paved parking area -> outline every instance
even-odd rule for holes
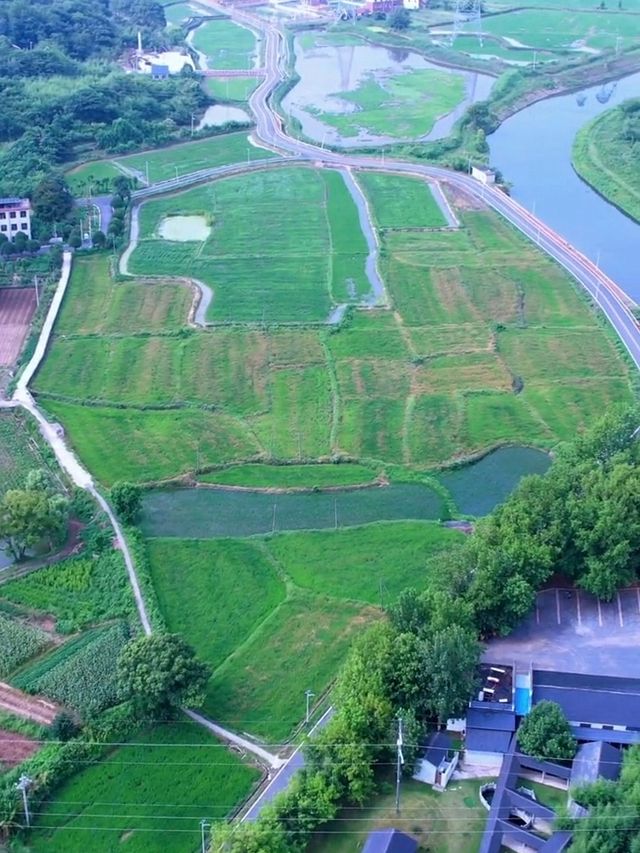
[[[640,677],[640,588],[622,589],[610,603],[603,603],[584,591],[572,589],[551,589],[538,592],[536,608],[524,623],[509,636],[490,641],[484,656],[485,660],[510,664],[531,665],[535,668],[595,674]]]

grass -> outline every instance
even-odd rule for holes
[[[299,465],[293,464],[281,466],[261,464],[241,465],[215,471],[198,476],[198,480],[203,483],[258,488],[276,488],[280,489],[336,487],[370,483],[376,479],[379,472],[362,464],[317,464]]]
[[[246,102],[251,94],[256,88],[261,79],[250,77],[238,77],[234,78],[224,77],[207,77],[204,82],[204,86],[206,93],[216,100],[221,101],[229,101]]]
[[[492,35],[507,36],[529,47],[553,49],[567,49],[583,46],[599,50],[615,48],[617,37],[621,39],[619,47],[631,46],[640,34],[640,18],[625,11],[613,10],[594,10],[593,8],[589,11],[577,11],[546,9],[526,9],[483,18],[483,30]]]
[[[562,808],[566,808],[568,800],[568,791],[559,789],[555,787],[523,778],[518,778],[516,785],[534,791],[537,801],[557,812]]]
[[[253,66],[256,49],[256,40],[252,31],[239,25],[227,18],[218,18],[200,25],[195,31],[192,44],[195,48],[206,55],[208,67],[221,70],[245,70]]]
[[[391,521],[404,519],[431,520],[442,518],[445,513],[441,496],[427,485],[418,483],[395,483],[389,486],[337,492],[317,492],[273,494],[262,491],[211,489],[162,489],[150,491],[145,495],[142,528],[147,535],[192,538],[247,537],[285,530],[333,529],[355,526],[383,520]]]
[[[27,418],[21,411],[0,411],[0,496],[9,489],[22,488],[27,474],[32,470],[42,468],[44,464],[36,443],[30,436],[27,427]]]
[[[414,177],[394,175],[383,173],[360,171],[357,177],[372,205],[375,212],[376,225],[380,228],[422,228],[447,226],[447,222],[431,191],[430,186],[426,181]]]
[[[237,730],[249,731],[275,745],[288,737],[304,713],[304,691],[311,688],[318,697],[329,685],[339,668],[355,635],[370,621],[378,616],[378,611],[346,602],[298,593],[281,605],[271,619],[214,674],[209,686],[205,708],[219,720]]]
[[[115,161],[124,167],[137,173],[140,179],[145,179],[148,167],[149,181],[153,183],[174,178],[177,174],[182,175],[207,168],[247,161],[248,155],[252,161],[276,156],[272,152],[249,144],[246,132],[236,132],[184,143],[109,160],[94,161],[80,165],[67,172],[66,177],[74,194],[86,194],[89,183],[94,183],[99,179],[111,179],[124,173],[114,165]]]
[[[396,814],[393,787],[390,783],[385,786],[385,792],[378,795],[363,807],[347,807],[341,810],[339,817],[317,836],[308,849],[308,853],[357,853],[372,829],[393,827],[402,830],[421,842],[421,848],[436,853],[477,853],[488,814],[479,802],[479,787],[490,779],[475,779],[451,782],[444,793],[434,792],[429,785],[406,779],[401,786],[401,817]]]
[[[267,541],[268,550],[297,585],[317,593],[379,605],[395,600],[401,591],[409,586],[424,589],[438,571],[432,560],[464,539],[462,533],[427,522],[400,522],[391,524],[377,524],[329,532],[302,532],[277,535]]]
[[[259,778],[258,771],[247,765],[203,729],[192,724],[173,722],[134,733],[131,744],[116,749],[104,760],[76,774],[67,782],[55,790],[52,800],[40,809],[29,842],[35,849],[58,853],[83,853],[89,848],[97,853],[114,853],[124,848],[132,853],[184,853],[198,847],[200,842],[200,821],[204,815],[213,820],[222,820],[246,797]]]
[[[335,113],[311,106],[306,109],[334,128],[345,138],[355,137],[363,130],[372,135],[391,137],[395,139],[405,139],[421,137],[428,134],[439,117],[450,112],[464,99],[464,77],[449,72],[431,69],[421,69],[394,76],[380,82],[372,75],[364,77],[355,90],[329,93],[330,97],[337,98],[355,105],[355,111]]]
[[[215,321],[266,322],[324,322],[330,313],[332,291],[342,298],[346,280],[355,281],[354,297],[363,289],[364,245],[354,202],[348,197],[342,179],[334,173],[304,168],[288,168],[223,180],[170,197],[145,203],[141,210],[141,241],[131,257],[130,267],[133,273],[179,275],[190,274],[215,287],[215,295],[209,318]],[[170,242],[156,237],[159,224],[167,215],[196,213],[209,217],[214,229],[206,242]]]
[[[572,163],[579,175],[607,199],[636,221],[640,221],[640,181],[637,168],[637,144],[624,137],[628,119],[620,106],[605,112],[579,130],[574,141],[572,152]]]
[[[273,566],[256,543],[228,540],[196,540],[152,539],[148,543],[152,576],[160,607],[170,631],[188,637],[200,657],[214,667],[218,666],[240,645],[246,640],[261,621],[284,599],[285,589]]]
[[[110,276],[110,263],[107,255],[96,255],[89,257],[75,259],[71,277],[59,317],[56,323],[56,333],[60,335],[104,335],[177,330],[185,325],[193,297],[188,287],[173,282],[165,283],[144,284],[135,281],[117,282]]]

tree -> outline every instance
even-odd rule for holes
[[[73,197],[62,175],[50,175],[43,179],[34,189],[32,203],[35,215],[41,218],[49,224],[60,223],[66,218],[73,208]]]
[[[403,7],[395,8],[389,17],[389,25],[392,30],[401,31],[408,29],[411,24],[411,18],[408,10]]]
[[[28,549],[38,544],[44,538],[48,538],[50,547],[63,535],[68,515],[68,503],[62,495],[49,496],[46,492],[39,490],[9,490],[0,502],[0,538],[6,541],[6,547],[16,560],[23,559]]]
[[[198,707],[204,702],[204,689],[211,674],[209,666],[198,660],[192,647],[177,634],[154,634],[136,638],[127,644],[121,652],[117,666],[117,676],[120,693],[124,699],[131,699],[141,714],[150,717],[168,715],[180,706]]]
[[[98,230],[92,234],[92,240],[94,247],[101,249],[105,247],[106,243],[106,235],[102,231]]]
[[[538,759],[564,760],[571,759],[575,754],[577,746],[568,722],[561,707],[557,703],[545,700],[537,703],[521,724],[518,730],[518,742],[523,751]]]
[[[61,711],[54,719],[49,729],[49,736],[54,740],[65,742],[76,736],[80,730],[77,720],[69,713],[65,711]]]
[[[421,634],[429,620],[429,610],[423,597],[415,588],[411,587],[401,591],[397,601],[388,608],[388,616],[393,627],[400,633],[408,633]]]
[[[426,659],[426,676],[428,680],[429,708],[441,724],[449,717],[459,715],[464,711],[478,684],[477,671],[481,649],[475,634],[457,625],[452,625],[447,629],[437,633],[427,642]]]
[[[111,490],[110,495],[113,506],[116,512],[125,524],[133,524],[138,517],[141,509],[142,497],[142,492],[139,486],[126,482],[119,482],[114,484]]]

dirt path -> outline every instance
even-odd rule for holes
[[[14,767],[21,763],[35,753],[40,747],[40,743],[25,736],[4,729],[0,729],[0,764],[9,767]]]
[[[50,725],[60,710],[59,706],[45,699],[29,695],[12,687],[4,682],[0,682],[0,709],[19,717],[30,720],[43,725]]]

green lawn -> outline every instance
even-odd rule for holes
[[[246,77],[238,77],[234,78],[224,77],[207,77],[204,82],[205,91],[213,98],[220,101],[231,101],[246,102],[260,81],[260,78]]]
[[[401,788],[401,816],[396,815],[394,787],[389,781],[387,791],[377,796],[363,807],[342,809],[337,820],[330,824],[309,846],[308,853],[359,853],[368,834],[374,829],[393,827],[408,833],[421,843],[420,849],[434,853],[477,853],[488,814],[479,802],[479,787],[491,779],[481,779],[451,782],[444,793],[434,792],[430,786],[412,780],[404,781]]]
[[[358,464],[331,464],[287,465],[281,466],[261,464],[239,465],[201,475],[197,479],[204,483],[259,488],[275,488],[279,489],[336,487],[371,483],[378,475],[377,470]]]
[[[205,709],[217,719],[237,730],[248,731],[274,745],[286,740],[305,714],[305,690],[311,689],[319,696],[329,685],[342,663],[354,637],[371,620],[378,617],[378,611],[350,603],[296,592],[294,597],[285,601],[253,636],[251,642],[239,649],[214,675],[209,686]]]
[[[621,39],[619,46],[624,47],[632,45],[640,35],[640,19],[638,15],[627,14],[627,10],[596,10],[593,6],[590,11],[575,11],[547,9],[526,9],[483,18],[483,30],[490,34],[508,37],[530,47],[540,48],[565,49],[585,46],[596,50],[615,48],[617,37]]]
[[[152,576],[160,608],[170,631],[187,637],[201,658],[214,667],[218,666],[240,645],[245,642],[258,625],[284,599],[285,589],[273,566],[258,544],[231,540],[196,540],[150,539],[148,545]]]
[[[332,112],[310,105],[304,108],[337,131],[345,138],[354,137],[362,130],[374,135],[392,137],[398,139],[421,137],[429,133],[438,118],[452,111],[464,98],[465,85],[463,76],[432,69],[420,69],[394,76],[380,83],[373,74],[364,78],[355,90],[326,93],[356,106],[354,111]]]
[[[347,191],[341,176],[334,172],[288,167],[223,180],[167,198],[148,201],[142,207],[140,217],[141,241],[131,257],[130,268],[134,274],[192,275],[215,287],[215,297],[208,315],[213,321],[260,322],[322,322],[327,319],[334,295],[335,301],[355,301],[365,288],[364,270],[366,247],[360,228],[355,205]],[[212,225],[210,236],[203,242],[173,242],[157,236],[160,224],[168,215],[195,214],[204,216]]]
[[[205,23],[196,29],[193,39],[193,46],[207,56],[207,64],[209,68],[224,70],[231,70],[235,69],[244,70],[253,67],[256,50],[256,40],[252,31],[239,25],[227,18],[219,18]]]
[[[131,744],[115,750],[104,760],[81,771],[55,790],[53,798],[38,811],[29,843],[33,849],[50,853],[114,853],[124,849],[133,853],[190,853],[200,846],[200,819],[221,820],[246,798],[259,778],[259,772],[246,764],[203,729],[191,723],[171,723],[134,733]]]
[[[317,593],[329,594],[337,598],[357,600],[377,605],[395,600],[400,592],[407,587],[425,588],[437,572],[437,556],[463,540],[463,534],[428,522],[397,522],[399,523],[376,524],[330,532],[300,532],[277,535],[267,541],[268,550],[297,585]]]
[[[375,212],[376,225],[380,228],[406,228],[441,227],[448,224],[432,194],[428,182],[418,178],[373,172],[359,171],[356,177],[365,191]]]
[[[633,124],[638,124],[637,113],[628,116],[620,106],[605,112],[579,130],[574,141],[572,153],[572,162],[579,175],[607,199],[636,221],[640,221],[640,179],[637,166],[637,143],[630,139],[626,135]],[[625,106],[630,107],[634,102],[629,101]]]
[[[533,791],[538,801],[542,804],[557,811],[567,806],[568,798],[568,791],[559,789],[555,787],[520,777],[517,781],[517,786],[526,788]]]
[[[84,197],[110,191],[112,180],[124,174],[117,167],[113,160],[90,161],[90,162],[77,166],[66,172],[65,177],[72,193],[76,196]]]

